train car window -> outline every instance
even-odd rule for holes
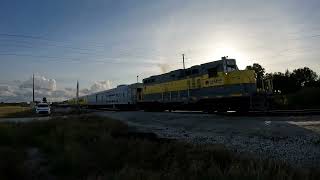
[[[192,78],[192,88],[195,88],[196,87],[196,83],[194,78]]]
[[[199,79],[197,79],[197,87],[200,88],[201,88],[201,80]]]
[[[218,75],[217,68],[212,68],[208,69],[208,74],[209,78],[212,77],[217,77]]]

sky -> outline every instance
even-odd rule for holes
[[[56,101],[74,97],[77,79],[80,82],[81,94],[90,93],[114,87],[120,84],[128,84],[136,82],[136,76],[139,75],[140,80],[149,76],[159,74],[182,67],[182,53],[186,58],[186,67],[220,59],[223,55],[236,59],[238,66],[242,69],[253,63],[259,63],[269,72],[283,72],[287,69],[292,70],[296,68],[307,66],[320,74],[319,53],[318,48],[320,44],[320,1],[316,0],[303,1],[299,0],[240,0],[100,0],[33,0],[27,1],[1,0],[0,12],[0,101],[12,102],[30,100],[31,94],[30,85],[32,74],[35,74],[38,85],[36,90],[37,98],[47,96],[49,100]]]

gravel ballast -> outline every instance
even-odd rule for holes
[[[200,113],[182,112],[168,113],[132,111],[133,112],[99,112],[95,114],[121,120],[129,124],[129,126],[134,127],[141,131],[151,132],[155,133],[159,136],[165,138],[176,139],[193,143],[198,144],[204,143],[223,144],[231,150],[240,153],[248,153],[253,154],[259,158],[270,158],[287,162],[295,166],[304,167],[319,167],[320,161],[320,135],[318,130],[320,129],[320,116],[294,117],[231,117],[207,114]]]

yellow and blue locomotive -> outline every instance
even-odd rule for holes
[[[168,110],[183,109],[216,111],[235,110],[249,110],[252,106],[252,97],[256,95],[257,91],[256,80],[256,73],[252,70],[239,70],[236,64],[236,60],[224,57],[220,60],[194,66],[187,69],[180,69],[164,74],[149,77],[143,80],[142,100],[138,102],[144,109],[157,110]]]

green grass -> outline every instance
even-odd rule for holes
[[[0,106],[0,118],[4,118],[21,117],[27,117],[34,116],[34,114],[31,108],[30,107],[26,107],[10,105],[5,105]]]
[[[0,179],[47,179],[51,177],[58,179],[131,179],[170,179],[174,180],[181,179],[317,179],[320,175],[319,171],[308,169],[295,169],[284,163],[265,160],[254,159],[249,156],[239,156],[229,152],[223,145],[193,145],[185,143],[151,138],[144,138],[131,133],[127,125],[112,119],[87,116],[73,116],[66,119],[58,118],[48,121],[24,123],[0,123]],[[40,150],[31,157],[27,152],[31,149]]]
[[[302,127],[306,129],[310,130],[316,133],[320,134],[320,124],[316,124],[312,125],[303,125]]]

